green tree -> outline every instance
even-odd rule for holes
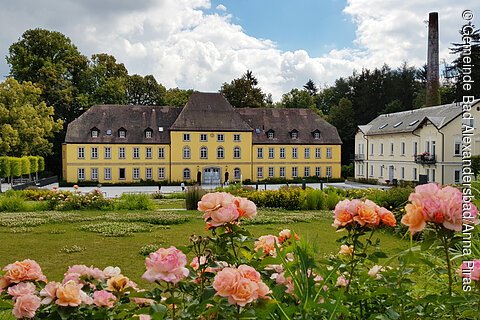
[[[43,172],[45,169],[45,161],[43,157],[39,156],[38,159],[38,172]]]
[[[281,102],[281,106],[287,108],[315,108],[315,100],[313,96],[309,92],[305,90],[301,90],[294,88],[288,94],[283,94]]]
[[[308,92],[311,96],[314,96],[318,93],[318,89],[316,85],[313,81],[312,79],[309,79],[307,83],[303,86],[304,90]]]
[[[248,70],[241,78],[232,80],[229,84],[224,82],[220,90],[220,91],[229,102],[233,106],[238,108],[245,107],[266,107],[266,95],[262,92],[261,88],[257,87],[258,83],[257,79],[253,75],[252,71]]]
[[[41,99],[41,90],[30,82],[25,82],[21,84],[13,78],[8,78],[2,83],[0,83],[0,153],[15,156],[21,156],[33,154],[38,154],[47,155],[51,153],[52,143],[47,139],[53,137],[54,133],[60,131],[62,127],[62,120],[53,120],[54,109],[46,105]]]
[[[1,158],[0,156],[0,192],[2,192],[1,187],[1,179],[4,178],[8,179],[11,175],[10,159],[6,156],[2,156]]]
[[[30,163],[30,173],[35,173],[36,175],[35,181],[36,180],[38,180],[38,161],[39,157],[37,156],[28,156],[28,159]],[[31,175],[30,178],[31,180]]]
[[[29,158],[26,156],[20,158],[21,162],[21,167],[22,175],[29,175],[31,173],[30,162]]]
[[[187,103],[190,97],[193,92],[193,90],[187,90],[176,88],[171,88],[166,91],[165,96],[165,105],[171,106],[182,107]]]
[[[336,127],[340,137],[343,143],[342,148],[342,160],[343,164],[348,164],[350,157],[350,153],[354,150],[355,136],[356,131],[357,127],[355,120],[355,113],[353,107],[352,102],[346,98],[342,98],[339,103],[339,104],[332,107],[328,116],[327,121],[331,124]]]
[[[131,76],[128,76],[127,80],[126,89],[127,103],[133,105],[165,105],[165,101],[166,89],[163,85],[158,83],[153,75],[148,75],[144,77],[136,74]]]
[[[21,158],[13,157],[9,157],[10,169],[11,177],[20,177],[22,174],[22,163]]]

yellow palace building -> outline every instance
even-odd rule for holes
[[[339,178],[341,173],[341,140],[335,128],[309,109],[249,108],[233,108],[221,94],[195,92],[183,108],[159,106],[103,105],[94,106],[68,125],[63,151],[63,178],[68,182],[87,180],[102,183],[136,182],[141,180],[198,182],[204,184],[216,184],[244,180],[259,181],[269,178],[281,178],[290,179],[313,176]]]

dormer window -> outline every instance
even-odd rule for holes
[[[267,135],[268,139],[274,139],[274,130],[269,129],[271,130],[267,131]]]
[[[126,138],[126,129],[122,128],[121,127],[118,131],[118,137],[121,138]]]
[[[316,130],[312,132],[313,138],[316,140],[320,139],[320,132],[317,128]]]
[[[144,133],[145,134],[145,138],[152,138],[153,130],[149,128],[147,128]]]
[[[90,130],[91,132],[91,137],[93,138],[97,138],[99,135],[100,130],[98,128],[94,127]]]
[[[295,129],[291,131],[290,134],[292,139],[298,139],[298,131]]]

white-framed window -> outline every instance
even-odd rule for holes
[[[241,157],[241,148],[239,146],[235,146],[237,147],[234,147],[233,154],[234,159],[240,159]]]
[[[183,159],[190,159],[191,155],[191,152],[190,147],[186,146],[184,146],[183,149]]]
[[[274,176],[274,167],[269,167],[268,170],[268,176],[269,178],[273,178]]]
[[[150,130],[146,130],[145,133],[145,138],[152,138],[152,131]]]
[[[200,158],[203,159],[207,159],[208,157],[208,150],[206,146],[202,146],[200,149]]]
[[[459,184],[461,180],[461,170],[454,170],[454,182],[455,184]]]
[[[331,166],[327,166],[326,169],[326,177],[331,178],[332,176],[332,168]]]
[[[298,137],[298,132],[295,132],[295,131],[291,133],[292,140],[293,139],[297,139]]]
[[[416,155],[418,154],[418,142],[414,141],[416,142],[413,142],[413,154]]]
[[[96,130],[92,130],[91,133],[91,137],[93,138],[97,138],[98,136],[98,131]]]
[[[279,155],[281,159],[285,159],[286,151],[284,147],[281,147],[280,150]]]
[[[304,177],[309,177],[310,175],[310,167],[304,167]]]
[[[383,165],[380,165],[380,173],[379,177],[383,177],[383,173],[384,167]]]
[[[140,148],[138,147],[134,147],[133,150],[133,159],[139,159],[140,157]]]
[[[405,168],[403,167],[401,167],[401,175],[400,175],[402,180],[405,179]]]
[[[373,156],[374,154],[374,145],[372,142],[370,145],[370,155]]]
[[[292,177],[294,178],[298,177],[298,168],[296,167],[292,167]]]
[[[267,134],[268,139],[273,139],[274,137],[274,132],[273,131],[269,131]]]
[[[370,169],[369,176],[372,177],[374,176],[374,166],[372,165],[370,165]]]
[[[125,151],[125,147],[119,147],[119,159],[125,159],[126,157]]]
[[[357,175],[359,175],[363,176],[364,169],[363,164],[358,164],[357,167]]]
[[[315,167],[315,176],[320,177],[321,177],[321,167]]]
[[[111,177],[111,168],[104,168],[104,180],[109,180],[113,179]]]
[[[390,155],[394,155],[394,143],[392,143],[394,142],[390,143]]]
[[[222,147],[218,147],[217,150],[217,158],[219,159],[223,159],[224,157],[224,148]]]
[[[305,159],[309,159],[310,157],[310,148],[305,148],[304,151],[304,157]]]
[[[133,168],[133,179],[135,180],[139,180],[140,178],[140,168]]]
[[[98,179],[98,168],[91,168],[91,171],[90,180],[95,181],[99,180]]]
[[[263,167],[257,167],[257,178],[259,178],[259,179],[263,178]]]
[[[146,168],[145,171],[145,176],[146,180],[152,180],[153,177],[152,172],[152,168]]]
[[[273,147],[269,147],[268,152],[268,158],[270,159],[274,159],[275,155],[275,149]]]
[[[104,147],[104,158],[107,159],[111,159],[111,147]]]
[[[434,155],[436,154],[436,142],[437,141],[433,140],[431,142],[431,154]]]
[[[417,179],[417,168],[413,168],[412,173],[412,178],[415,182]]]
[[[328,159],[332,159],[332,149],[331,147],[327,147],[326,150],[326,158]]]
[[[316,149],[315,147],[315,157],[316,159],[320,159],[321,157],[321,147],[317,147]]]
[[[285,167],[280,167],[279,170],[279,176],[283,178],[285,178],[286,174],[286,172]]]
[[[191,176],[190,169],[186,168],[183,171],[183,179],[186,180],[190,180],[191,178]]]
[[[217,134],[217,142],[224,142],[225,138],[224,139],[224,134]]]
[[[77,173],[77,179],[80,180],[85,180],[85,169],[83,168],[78,168]]]
[[[318,132],[314,132],[314,139],[318,140],[319,138],[320,140],[320,133]]]
[[[380,143],[380,154],[378,155],[383,156],[384,148],[384,147],[383,143]]]
[[[165,157],[165,148],[163,147],[159,147],[158,150],[158,158],[160,159],[164,159]]]
[[[476,127],[475,126],[475,123],[474,118],[468,118],[466,119],[462,119],[462,124],[468,127],[467,128],[467,129],[472,128]]]
[[[258,149],[257,147],[257,157],[258,159],[262,159],[263,157],[263,148],[259,147]]]
[[[298,158],[298,148],[296,147],[292,147],[292,158],[294,159]]]
[[[406,151],[405,144],[405,142],[401,142],[400,147],[400,152],[402,156],[404,156]]]
[[[202,134],[204,133],[200,134],[200,141],[203,142],[207,142],[208,140],[208,135],[206,134]]]
[[[460,156],[461,154],[461,147],[462,141],[461,143],[461,138],[457,138],[459,137],[455,138],[454,143],[454,155],[456,156]]]
[[[236,142],[240,142],[241,140],[241,135],[239,134],[234,134],[233,137],[233,141]]]
[[[183,133],[183,141],[188,142],[190,141],[190,133]]]
[[[146,147],[145,151],[145,155],[146,159],[151,159],[152,157],[152,148],[150,147]]]
[[[126,169],[124,168],[119,168],[119,180],[125,180],[126,178]]]
[[[83,147],[78,147],[77,150],[77,158],[80,159],[84,159],[85,157],[85,148]]]
[[[126,131],[124,130],[119,130],[118,134],[119,138],[125,138],[126,136]]]
[[[91,159],[98,159],[98,147],[92,147],[91,150]]]
[[[241,178],[241,169],[239,168],[234,168],[234,177],[236,180],[240,180]]]
[[[161,180],[165,179],[165,168],[163,167],[159,167],[158,170],[158,179]]]

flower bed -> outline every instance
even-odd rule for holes
[[[460,262],[452,259],[451,255],[459,241],[458,229],[466,223],[472,227],[478,223],[476,206],[470,206],[471,218],[462,220],[462,195],[457,189],[430,184],[418,187],[410,196],[402,222],[408,227],[411,234],[422,231],[425,239],[421,244],[391,257],[382,252],[380,241],[374,237],[379,229],[392,228],[397,224],[395,216],[387,209],[365,199],[342,200],[336,205],[333,217],[333,228],[346,234],[339,239],[339,253],[317,262],[313,258],[313,248],[292,230],[282,230],[276,235],[265,235],[255,239],[241,224],[257,217],[256,205],[251,201],[222,192],[205,194],[197,206],[203,214],[209,236],[192,235],[188,246],[181,248],[160,248],[146,257],[143,279],[157,285],[151,290],[142,290],[115,267],[98,268],[76,265],[69,267],[61,282],[48,281],[38,264],[31,260],[18,261],[4,267],[0,282],[0,309],[10,310],[15,318],[56,319],[308,319],[426,319],[435,317],[441,319],[469,319],[475,317],[480,307],[480,260]],[[435,278],[429,280],[436,291],[428,291],[422,280],[429,274],[427,270],[434,271]],[[455,285],[455,281],[471,288],[468,292]],[[187,255],[193,258],[190,263]]]

